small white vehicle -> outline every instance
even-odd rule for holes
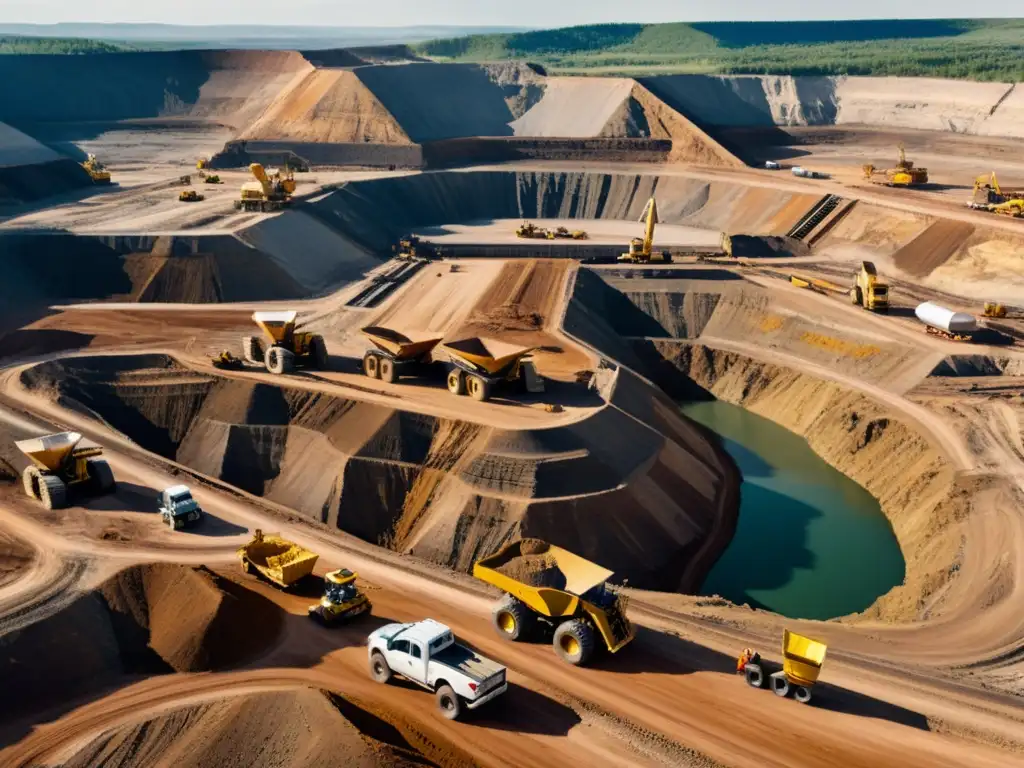
[[[457,643],[449,627],[430,618],[414,623],[396,623],[385,625],[368,636],[369,671],[372,678],[379,683],[386,683],[397,674],[434,692],[437,705],[445,718],[456,720],[467,710],[472,710],[507,692],[506,667],[484,657]]]
[[[202,516],[202,509],[192,496],[189,488],[184,485],[176,485],[163,490],[159,497],[159,511],[163,520],[172,530],[176,530],[197,524]]]
[[[780,170],[781,166],[779,162],[769,160],[765,162],[764,167],[768,170]]]

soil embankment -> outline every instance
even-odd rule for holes
[[[165,356],[72,358],[35,367],[22,375],[25,385],[98,416],[145,448],[288,507],[316,522],[461,570],[469,570],[475,559],[518,536],[532,536],[556,543],[607,566],[632,584],[672,590],[679,588],[708,535],[723,517],[734,515],[736,477],[703,433],[691,427],[650,387],[626,371],[603,371],[601,390],[606,403],[580,422],[550,429],[508,430],[417,414],[297,389],[195,374]]]
[[[48,147],[9,125],[0,122],[0,206],[30,202],[50,196],[91,186],[92,182],[86,171],[77,163],[61,156]]]

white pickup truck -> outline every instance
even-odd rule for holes
[[[473,710],[507,692],[506,667],[480,656],[456,642],[450,628],[430,618],[414,623],[396,623],[385,625],[368,636],[369,669],[371,677],[379,683],[387,683],[396,674],[435,692],[436,702],[443,715],[452,720],[459,718],[466,709]]]

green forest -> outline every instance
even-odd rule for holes
[[[837,75],[921,75],[979,80],[1018,81],[1024,79],[1024,19],[985,19],[981,20],[885,20],[814,22],[737,22],[593,25],[522,33],[482,35],[426,42],[415,46],[422,55],[445,61],[494,61],[523,58],[543,65],[552,73],[626,74],[689,73]]]
[[[133,49],[127,45],[76,38],[40,38],[16,36],[0,36],[0,54],[61,54],[66,55],[122,52]]]

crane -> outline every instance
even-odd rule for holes
[[[653,241],[656,224],[660,223],[655,197],[650,197],[639,220],[645,223],[645,234],[643,238],[633,238],[630,242],[629,251],[620,255],[618,261],[628,263],[649,263],[654,262],[671,263],[671,256],[666,250],[656,254],[653,251]]]

